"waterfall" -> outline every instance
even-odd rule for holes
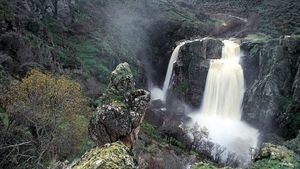
[[[151,99],[154,100],[158,99],[164,101],[166,100],[167,94],[168,89],[170,85],[170,80],[171,82],[173,72],[174,64],[177,61],[180,49],[180,48],[186,44],[197,41],[201,41],[207,39],[206,37],[201,39],[187,40],[182,42],[177,45],[173,51],[171,56],[169,62],[168,66],[167,71],[164,82],[163,87],[162,89],[157,87],[152,88],[151,91]]]
[[[197,124],[208,129],[209,135],[213,142],[222,146],[229,152],[235,153],[239,158],[239,159],[245,163],[249,162],[251,157],[249,152],[250,148],[257,148],[259,132],[255,129],[241,121],[241,115],[242,113],[241,108],[244,92],[245,92],[243,71],[239,62],[240,58],[240,45],[230,40],[223,40],[224,45],[222,51],[222,58],[211,60],[206,82],[204,94],[200,110],[190,116],[193,118],[193,124],[197,123]]]
[[[176,47],[173,51],[171,56],[169,62],[168,66],[167,71],[164,82],[163,87],[162,89],[156,87],[151,89],[151,99],[154,100],[158,99],[162,101],[165,101],[166,99],[167,93],[170,83],[172,76],[174,64],[177,60],[180,49],[187,41],[183,41],[185,42],[182,42],[178,45]]]
[[[164,82],[163,87],[163,93],[166,93],[169,87],[169,86],[171,79],[173,71],[174,64],[177,60],[180,48],[186,43],[181,43],[173,50],[168,66],[167,71]]]
[[[242,67],[239,63],[240,51],[239,45],[231,41],[223,40],[224,46],[222,52],[222,58],[220,59],[211,60],[210,64],[210,68],[208,72],[205,89],[203,101],[202,106],[202,113],[207,116],[218,115],[222,116],[225,118],[229,118],[233,119],[240,120],[241,116],[241,106],[243,98],[244,90],[244,79]]]

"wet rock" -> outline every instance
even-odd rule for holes
[[[92,149],[88,152],[85,153],[77,163],[71,168],[78,169],[86,169],[90,168],[95,169],[131,169],[136,168],[136,164],[132,155],[128,147],[127,147],[121,142],[114,142],[116,143],[106,144],[102,147],[97,147]]]
[[[207,38],[206,40],[189,43],[183,46],[182,47],[179,53],[178,60],[176,64],[174,69],[175,73],[172,86],[172,90],[177,98],[186,103],[195,107],[199,107],[201,102],[204,91],[206,79],[209,67],[209,59],[216,59],[221,58],[223,44],[221,40],[212,38]]]
[[[150,101],[150,93],[142,89],[135,90],[133,78],[130,68],[127,62],[122,64],[118,65],[116,69],[111,74],[109,87],[105,96],[105,100],[107,102],[103,105],[99,105],[93,117],[90,122],[89,127],[89,133],[92,140],[99,146],[120,140],[126,145],[131,148],[139,130],[139,127],[144,117]]]
[[[243,106],[243,119],[266,131],[272,128],[272,126],[279,126],[283,128],[289,123],[290,119],[289,120],[290,104],[297,100],[298,82],[296,73],[298,68],[297,62],[299,59],[299,54],[300,50],[299,47],[300,42],[294,39],[285,39],[276,39],[265,42],[259,45],[248,42],[248,45],[252,47],[246,48],[246,57],[256,65],[252,66],[252,70],[256,67],[258,71],[253,71],[251,82],[248,82],[247,90],[244,97]],[[245,70],[245,76],[249,75],[249,70]]]

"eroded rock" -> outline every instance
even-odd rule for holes
[[[138,132],[139,131],[139,127],[145,115],[150,99],[150,93],[142,89],[135,89],[133,77],[128,63],[123,63],[118,65],[116,69],[111,74],[109,87],[105,96],[104,100],[106,104],[99,106],[93,117],[90,122],[89,127],[89,132],[90,136],[95,143],[99,146],[120,140],[127,146],[131,148]]]

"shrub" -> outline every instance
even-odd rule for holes
[[[72,153],[80,151],[80,146],[86,133],[87,120],[86,118],[89,111],[87,100],[83,95],[80,85],[64,76],[57,77],[51,74],[45,74],[37,70],[33,70],[19,83],[11,85],[5,93],[4,105],[9,116],[13,120],[13,124],[24,127],[25,132],[30,135],[24,142],[29,142],[31,151],[24,151],[22,155],[28,157],[27,161],[37,167],[44,168],[43,164],[48,162],[51,160],[57,160],[65,158],[71,155]],[[4,146],[9,147],[10,142],[6,142]],[[19,163],[18,158],[15,162]]]

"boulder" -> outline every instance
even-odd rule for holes
[[[96,144],[98,146],[102,146],[102,145],[120,140],[127,146],[131,148],[139,130],[139,127],[144,117],[150,101],[150,93],[142,89],[135,89],[134,84],[133,77],[128,63],[121,63],[112,73],[110,79],[110,84],[104,99],[105,103],[104,105],[99,105],[90,122],[89,127],[89,134],[91,138]]]
[[[102,147],[97,147],[92,149],[84,154],[78,162],[71,168],[76,169],[89,169],[87,168],[96,169],[131,169],[136,168],[136,164],[134,160],[134,158],[130,151],[128,147],[126,146],[121,142],[113,142],[115,143],[110,143],[106,144]]]

